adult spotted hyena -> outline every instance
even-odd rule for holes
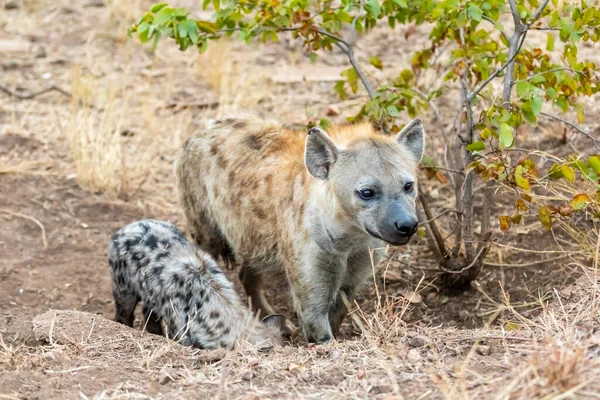
[[[283,271],[290,285],[295,309],[300,318],[305,336],[309,341],[319,343],[328,342],[336,334],[347,311],[342,300],[342,293],[352,300],[358,288],[370,275],[372,261],[369,248],[382,248],[385,243],[400,245],[407,243],[418,227],[414,200],[417,194],[416,167],[422,156],[424,145],[424,132],[419,121],[415,120],[397,136],[387,136],[374,130],[369,124],[331,126],[327,133],[317,127],[305,132],[287,129],[275,123],[252,116],[216,120],[206,129],[188,140],[177,158],[176,169],[180,198],[192,236],[197,243],[216,257],[230,258],[233,254],[241,265],[240,278],[253,305],[265,315],[274,311],[261,292],[261,280]]]
[[[239,339],[244,339],[260,348],[268,348],[282,343],[283,316],[277,315],[268,316],[261,322],[254,321],[254,316],[245,306],[213,258],[205,252],[196,249],[172,224],[153,220],[144,220],[127,225],[113,236],[109,248],[109,262],[113,283],[113,293],[116,309],[116,321],[129,326],[133,325],[134,311],[138,302],[142,301],[146,328],[151,333],[162,334],[162,321],[166,327],[168,336],[184,345],[189,345],[200,348],[232,348]]]

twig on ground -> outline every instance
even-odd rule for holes
[[[42,235],[43,244],[44,248],[47,248],[48,246],[46,235],[46,231],[44,226],[39,220],[34,217],[4,209],[0,209],[0,213],[4,213],[12,216],[21,218],[29,220],[35,223],[41,229]]]
[[[71,93],[68,92],[61,88],[54,85],[32,93],[28,94],[22,94],[11,90],[4,86],[0,85],[0,91],[1,91],[12,97],[14,97],[20,100],[28,100],[32,99],[41,95],[52,91],[56,91],[68,97],[72,97]]]

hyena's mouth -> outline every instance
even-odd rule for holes
[[[371,236],[375,238],[383,241],[393,246],[399,246],[407,244],[410,240],[410,237],[397,237],[393,239],[387,239],[365,227],[365,231]]]

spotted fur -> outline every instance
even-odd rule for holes
[[[211,256],[195,247],[172,224],[153,220],[143,220],[128,225],[112,236],[109,249],[109,258],[116,311],[116,321],[133,327],[135,306],[141,301],[147,331],[156,334],[163,334],[162,322],[168,337],[185,345],[211,349],[222,347],[231,349],[240,338],[262,347],[281,344],[281,316],[271,316],[260,322],[255,321],[252,314],[243,304],[230,283]]]
[[[371,274],[371,264],[378,259],[380,252],[371,257],[370,249],[384,247],[386,243],[405,244],[416,229],[416,166],[423,155],[424,131],[417,121],[396,137],[383,135],[368,124],[340,125],[330,127],[327,133],[317,129],[301,132],[251,115],[226,118],[212,122],[208,127],[191,138],[179,154],[176,164],[176,172],[180,199],[192,237],[198,245],[216,258],[234,259],[241,266],[240,277],[252,304],[264,315],[274,312],[261,291],[261,280],[283,276],[289,283],[295,310],[300,318],[305,336],[310,341],[321,343],[331,340],[338,330],[346,312],[343,295],[351,300],[360,286]],[[372,184],[381,189],[381,198],[369,203],[356,197],[361,184]],[[394,236],[406,222],[408,227],[400,238]]]

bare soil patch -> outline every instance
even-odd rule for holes
[[[534,217],[505,235],[495,225],[498,244],[488,256],[487,265],[473,287],[455,293],[444,292],[437,281],[437,265],[424,240],[416,239],[407,247],[387,250],[388,257],[374,272],[374,282],[362,291],[337,343],[324,346],[308,346],[300,341],[266,354],[243,346],[230,353],[197,351],[142,332],[115,324],[106,252],[110,235],[126,224],[142,218],[166,219],[186,230],[177,202],[172,164],[179,146],[207,120],[238,109],[255,110],[296,126],[325,117],[339,122],[356,111],[363,99],[359,96],[340,102],[332,92],[336,74],[347,66],[344,54],[334,52],[311,65],[295,41],[287,40],[258,49],[235,42],[220,43],[200,58],[163,44],[154,55],[148,48],[125,40],[125,27],[151,3],[146,1],[99,1],[59,2],[16,0],[16,8],[0,9],[0,84],[16,93],[29,94],[51,86],[61,87],[69,96],[54,90],[26,100],[0,94],[0,398],[18,399],[125,398],[225,398],[229,399],[348,398],[408,399],[443,398],[597,398],[600,351],[598,276],[594,261],[569,254],[576,245],[566,237],[542,231]],[[427,32],[405,36],[407,28],[400,27],[394,32],[378,30],[358,39],[357,57],[373,80],[392,77],[410,62],[406,54],[424,43]],[[520,144],[562,154],[586,150],[585,142],[552,122],[520,134]],[[451,125],[458,99],[446,96],[438,102],[440,121],[430,111],[421,117],[429,128],[429,154],[441,157],[440,131]],[[452,195],[447,187],[422,181],[437,213],[451,206]],[[293,318],[285,284],[272,282],[267,294],[279,311]],[[495,215],[513,204],[508,195],[493,203]],[[380,57],[385,67],[382,72],[368,66],[368,54]],[[583,48],[579,50],[599,62],[594,48]],[[591,116],[598,106],[590,100],[585,109]],[[198,4],[183,0],[177,4],[197,10]],[[237,285],[236,271],[226,272]],[[339,115],[327,115],[332,105]],[[591,120],[589,126],[597,129],[599,121]]]

